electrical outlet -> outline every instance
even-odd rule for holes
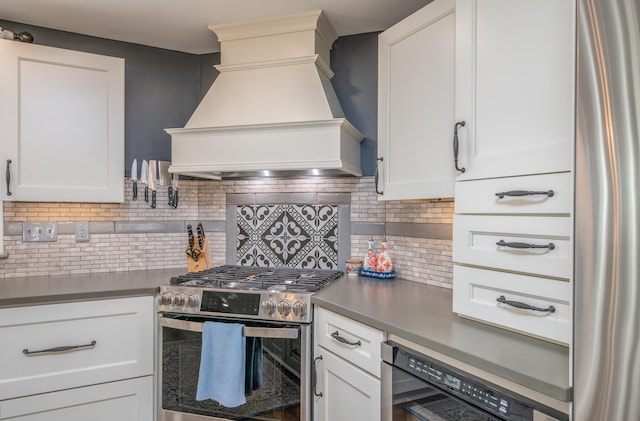
[[[25,223],[23,225],[23,242],[53,242],[57,241],[57,223],[52,223],[46,222],[42,223],[38,222]]]
[[[76,222],[75,227],[75,241],[78,242],[88,242],[90,238],[89,231],[89,227],[88,222]]]

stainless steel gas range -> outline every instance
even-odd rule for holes
[[[158,362],[159,420],[170,421],[252,420],[263,419],[277,420],[292,419],[307,421],[311,419],[311,363],[311,295],[342,276],[342,271],[326,270],[231,266],[221,266],[202,272],[188,274],[172,278],[169,284],[161,287],[158,306],[159,318],[159,355]],[[196,400],[202,349],[203,326],[207,322],[242,324],[246,340],[245,391],[246,403],[236,407],[226,407],[213,400]]]

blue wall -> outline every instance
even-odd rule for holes
[[[0,20],[0,26],[14,32],[28,31],[35,37],[33,43],[125,58],[125,169],[128,177],[133,159],[146,159],[171,160],[170,136],[164,132],[165,128],[183,127],[217,75],[213,65],[219,63],[220,53],[196,55],[56,30]],[[335,73],[332,82],[347,118],[365,137],[362,146],[362,167],[365,175],[374,175],[377,138],[377,34],[371,33],[337,38],[331,53],[331,66]]]

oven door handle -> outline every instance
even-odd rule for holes
[[[268,328],[249,326],[244,326],[244,333],[245,337],[277,338],[292,339],[297,339],[299,336],[299,328]],[[160,317],[160,326],[182,330],[196,332],[202,332],[203,323],[169,318],[165,317]]]

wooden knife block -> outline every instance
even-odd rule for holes
[[[212,256],[211,253],[207,238],[205,238],[203,243],[203,247],[199,256],[197,260],[193,259],[191,256],[187,255],[188,272],[198,272],[206,270],[212,268],[213,266]],[[195,243],[198,244],[197,237]],[[190,248],[187,244],[187,250]]]

